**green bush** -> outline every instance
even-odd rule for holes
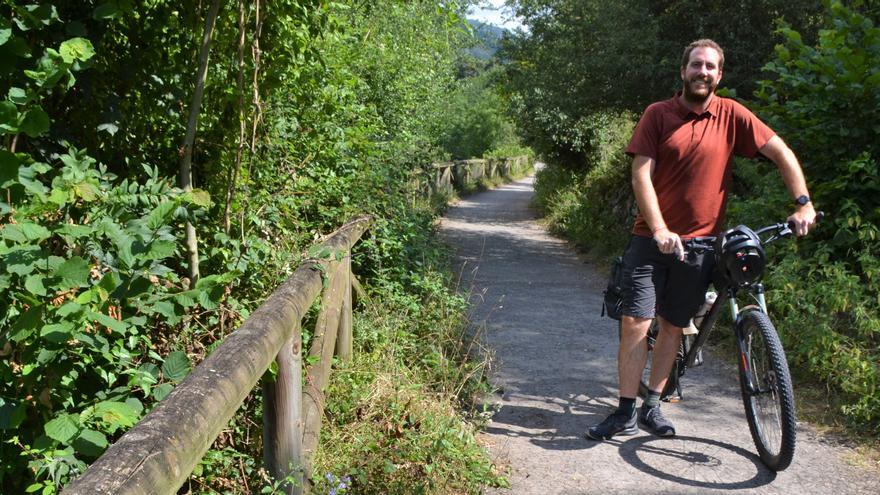
[[[568,236],[580,246],[601,255],[618,254],[624,247],[629,234],[633,219],[634,200],[630,183],[630,168],[631,160],[623,151],[630,137],[635,124],[635,117],[629,113],[598,113],[583,121],[580,126],[589,138],[586,155],[589,166],[586,172],[551,164],[538,173],[536,183],[536,202],[548,217],[550,229]]]
[[[515,126],[507,115],[508,103],[495,87],[501,68],[497,67],[470,78],[460,80],[445,109],[445,117],[441,127],[441,145],[455,159],[466,159],[486,156],[490,151],[518,146],[519,142],[515,132]]]
[[[760,84],[757,111],[782,135],[801,158],[816,207],[829,215],[811,235],[781,253],[781,258],[770,279],[774,290],[771,305],[781,319],[778,325],[791,359],[802,375],[816,380],[831,389],[850,424],[857,429],[880,433],[878,376],[880,372],[880,283],[877,278],[880,270],[876,253],[880,252],[880,211],[876,199],[880,192],[877,158],[880,154],[880,129],[875,125],[880,97],[880,79],[873,68],[880,66],[880,31],[872,19],[838,2],[828,2],[827,24],[820,30],[816,47],[805,44],[798,33],[787,27],[779,29],[784,41],[776,47],[776,57],[764,67],[773,78]],[[767,223],[791,213],[788,195],[779,185],[775,172],[754,168],[738,174],[756,187],[750,194],[741,189],[744,203],[734,211],[734,217],[752,223]]]

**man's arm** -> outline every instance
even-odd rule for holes
[[[684,249],[679,235],[668,230],[659,207],[659,204],[653,184],[652,178],[655,160],[643,155],[636,155],[633,160],[632,167],[632,185],[637,204],[642,215],[652,232],[659,249],[664,253],[677,253],[680,260],[684,260]]]
[[[779,136],[774,136],[758,151],[777,165],[787,189],[793,199],[804,195],[809,196],[809,194],[802,169],[794,153]],[[794,224],[795,233],[799,236],[806,235],[815,222],[816,214],[812,202],[797,206],[795,212],[788,218],[789,222]]]

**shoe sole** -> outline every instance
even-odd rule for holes
[[[669,438],[674,437],[676,433],[674,429],[670,431],[663,433],[658,432],[648,424],[644,422],[639,421],[639,425],[654,435],[663,438]]]
[[[585,437],[591,440],[600,441],[609,440],[615,436],[630,436],[635,435],[639,432],[639,428],[636,425],[631,428],[625,429],[610,435],[606,436],[593,436],[589,430],[585,433]]]

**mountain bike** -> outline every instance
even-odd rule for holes
[[[794,234],[787,223],[777,223],[754,231],[744,226],[737,227],[720,236],[687,240],[686,252],[714,254],[717,262],[713,282],[718,297],[696,325],[697,334],[683,335],[673,368],[661,394],[661,401],[676,402],[682,399],[681,378],[689,368],[699,366],[703,361],[702,349],[723,309],[722,298],[727,300],[737,344],[739,376],[744,407],[751,434],[762,462],[772,471],[781,471],[789,466],[793,458],[796,439],[795,427],[796,417],[791,377],[782,344],[767,313],[764,286],[760,281],[765,267],[764,246]],[[640,384],[639,393],[643,398],[647,395],[653,346],[660,329],[655,318],[648,332],[649,359]],[[738,297],[749,297],[751,304],[739,307]],[[824,216],[820,211],[817,220]]]

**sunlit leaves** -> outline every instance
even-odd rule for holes
[[[88,60],[96,54],[90,41],[84,38],[74,38],[61,43],[59,50],[59,53],[63,61],[67,64],[71,64],[77,61],[83,62]]]

